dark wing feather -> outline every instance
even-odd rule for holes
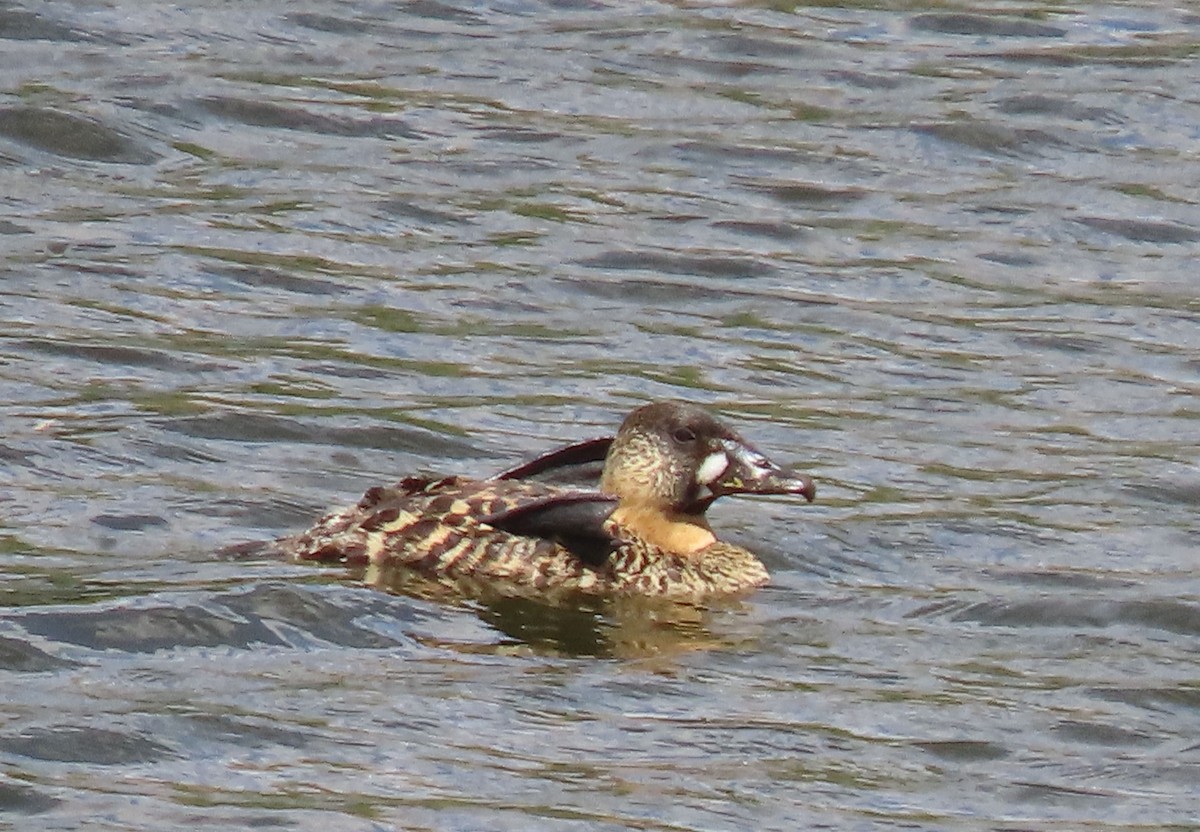
[[[477,518],[481,522],[516,535],[546,538],[558,542],[590,566],[598,566],[606,559],[616,542],[604,525],[617,506],[617,499],[598,492],[575,491],[545,494],[506,507],[502,510]]]
[[[533,459],[495,475],[492,480],[537,481],[560,485],[575,485],[593,488],[598,484],[605,458],[613,441],[613,436],[604,436],[568,445],[543,454]]]

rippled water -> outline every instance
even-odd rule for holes
[[[1190,826],[1200,818],[1199,418],[1200,108],[1195,86],[1200,14],[1156,2],[606,4],[602,3],[88,3],[12,1],[0,8],[0,473],[0,825],[45,829],[297,828],[302,829],[1137,829]],[[323,509],[413,470],[488,473],[558,443],[608,432],[634,404],[665,396],[708,403],[779,460],[808,468],[819,478],[820,502],[732,499],[712,511],[718,528],[764,553],[775,583],[747,600],[692,612],[635,603],[569,610],[431,598],[334,570],[215,558],[220,546],[297,530]]]

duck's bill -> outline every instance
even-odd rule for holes
[[[712,467],[715,473],[706,485],[714,497],[735,494],[751,494],[774,495],[793,494],[802,496],[811,503],[816,497],[815,483],[810,476],[785,469],[777,465],[751,446],[740,442],[723,441],[721,450],[714,453]],[[722,455],[727,463],[722,471],[718,471]]]

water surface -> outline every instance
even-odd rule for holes
[[[0,823],[44,829],[309,828],[365,829],[1129,829],[1189,827],[1200,818],[1200,616],[1196,254],[1200,233],[1200,111],[1194,91],[1200,15],[1156,3],[777,4],[436,3],[85,4],[17,1],[0,8],[0,575]],[[408,472],[489,473],[560,442],[606,433],[637,403],[676,397],[710,405],[773,456],[817,475],[820,501],[728,499],[711,512],[722,533],[763,553],[775,582],[752,598],[695,611],[634,603],[561,610],[382,591],[343,570],[214,558],[221,546],[296,531],[325,509]]]

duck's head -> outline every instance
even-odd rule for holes
[[[607,454],[600,489],[619,498],[622,504],[639,505],[672,514],[702,515],[716,498],[731,494],[799,494],[811,502],[816,495],[812,478],[782,469],[735,432],[700,407],[686,403],[662,402],[639,407],[624,420]]]

